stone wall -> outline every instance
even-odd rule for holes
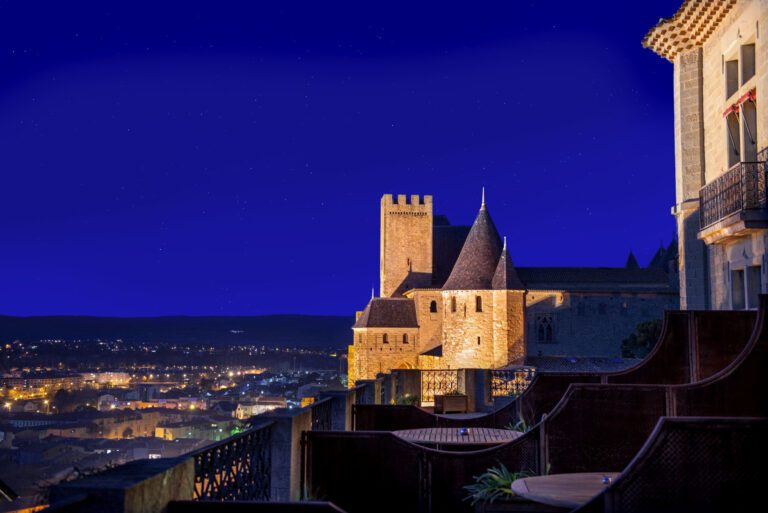
[[[526,299],[526,322],[527,354],[534,356],[588,356],[621,357],[621,341],[633,332],[640,322],[662,318],[665,310],[678,308],[678,299],[675,293],[663,294],[584,293],[537,290],[529,290]],[[552,342],[544,342],[539,335],[539,324],[547,316],[552,319]]]
[[[750,42],[756,42],[756,76],[753,80],[758,92],[758,150],[768,146],[766,110],[760,101],[765,102],[768,85],[768,49],[766,49],[765,34],[760,34],[768,22],[768,6],[764,0],[739,0],[703,46],[703,89],[706,181],[710,182],[729,168],[727,155],[728,147],[727,133],[723,113],[725,109],[742,91],[730,98],[726,98],[724,61],[737,57],[741,45]],[[746,84],[744,90],[751,88],[753,84]]]
[[[494,364],[493,321],[494,317],[493,308],[493,290],[443,290],[442,295],[442,307],[444,312],[443,325],[443,358],[446,368],[491,368]],[[481,297],[482,305],[482,311],[476,311],[476,297]],[[455,311],[451,306],[455,300]]]
[[[703,55],[701,49],[696,49],[688,53],[679,55],[675,60],[674,75],[675,116],[676,202],[673,212],[676,217],[678,233],[679,271],[681,307],[685,309],[703,309],[707,307],[706,249],[704,243],[698,239],[699,221],[699,190],[704,184],[705,165],[703,148],[704,144],[703,101]]]
[[[525,335],[525,291],[496,290],[492,292],[493,298],[493,367],[500,367],[512,364],[523,364],[526,352]]]
[[[703,156],[706,163],[706,178],[708,183],[729,169],[727,136],[723,111],[747,90],[755,87],[757,92],[757,151],[768,148],[768,113],[764,107],[768,97],[768,45],[764,35],[760,35],[760,28],[768,26],[768,3],[756,0],[740,0],[703,47],[704,114],[705,143]],[[762,230],[736,239],[724,240],[722,244],[709,246],[708,253],[709,304],[713,309],[728,309],[732,308],[731,287],[731,271],[755,265],[762,265],[762,292],[767,292],[768,268],[765,263],[766,232]],[[739,91],[727,99],[723,61],[741,57],[739,51],[742,44],[754,42],[756,46],[756,76],[744,85],[739,84]]]
[[[712,282],[711,295],[711,305],[712,309],[726,310],[732,308],[731,287],[731,271],[735,269],[744,269],[750,266],[762,266],[762,275],[763,293],[766,293],[766,273],[768,266],[766,259],[766,246],[768,246],[768,235],[765,230],[732,241],[727,244],[709,246],[710,278]],[[751,305],[754,309],[757,305]]]
[[[380,263],[380,297],[389,297],[417,287],[431,287],[433,247],[433,222],[432,197],[413,195],[409,198],[405,195],[398,195],[396,201],[390,193],[381,198]]]
[[[353,387],[356,381],[368,379],[375,379],[378,373],[388,373],[391,369],[410,368],[416,368],[418,359],[418,328],[413,328],[353,328],[354,344],[350,357],[353,362],[354,370],[348,374],[349,387]],[[407,342],[403,338],[407,336]]]
[[[414,299],[419,330],[418,344],[417,348],[418,352],[423,352],[436,346],[441,344],[442,338],[442,322],[444,312],[442,302],[441,291],[438,289],[427,289],[425,290],[417,290],[408,296]],[[433,301],[438,312],[431,312],[431,305]]]

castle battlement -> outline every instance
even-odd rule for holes
[[[394,209],[402,209],[413,210],[432,206],[432,195],[410,195],[400,194],[396,195],[390,194],[383,194],[381,201],[381,206]]]

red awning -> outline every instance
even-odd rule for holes
[[[726,117],[732,113],[739,113],[740,105],[746,101],[756,102],[756,89],[752,89],[743,95],[732,105],[727,108],[723,113],[723,117]]]
[[[727,108],[723,113],[723,117],[726,117],[732,113],[738,113],[739,111],[739,103],[735,103]]]
[[[741,104],[748,100],[754,102],[756,101],[756,89],[752,89],[739,98],[736,103]]]

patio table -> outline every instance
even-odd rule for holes
[[[411,442],[423,445],[499,445],[515,439],[524,433],[516,431],[481,427],[471,427],[469,428],[425,428],[394,431],[394,435]],[[466,430],[465,434],[460,433],[462,429]]]
[[[559,474],[521,478],[513,482],[511,486],[513,492],[526,499],[546,505],[572,509],[582,506],[601,492],[609,483],[603,483],[605,476],[612,482],[620,474],[616,473],[571,473],[569,474]]]

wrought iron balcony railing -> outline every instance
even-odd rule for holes
[[[712,225],[732,214],[750,210],[762,210],[768,208],[768,203],[766,193],[766,161],[759,162],[744,162],[738,163],[721,176],[704,186],[700,191],[700,228],[703,229]]]
[[[421,389],[422,393],[421,400],[422,404],[426,402],[434,402],[434,395],[440,395],[459,392],[464,393],[463,373],[456,369],[443,369],[439,370],[421,370]]]
[[[195,483],[194,498],[198,500],[247,500],[268,501],[270,497],[271,459],[271,448],[272,422],[264,422],[244,432],[189,454],[194,459],[195,475]]]
[[[515,397],[520,395],[525,391],[535,375],[535,368],[531,367],[524,367],[517,369],[492,369],[490,372],[491,398],[510,396]]]

